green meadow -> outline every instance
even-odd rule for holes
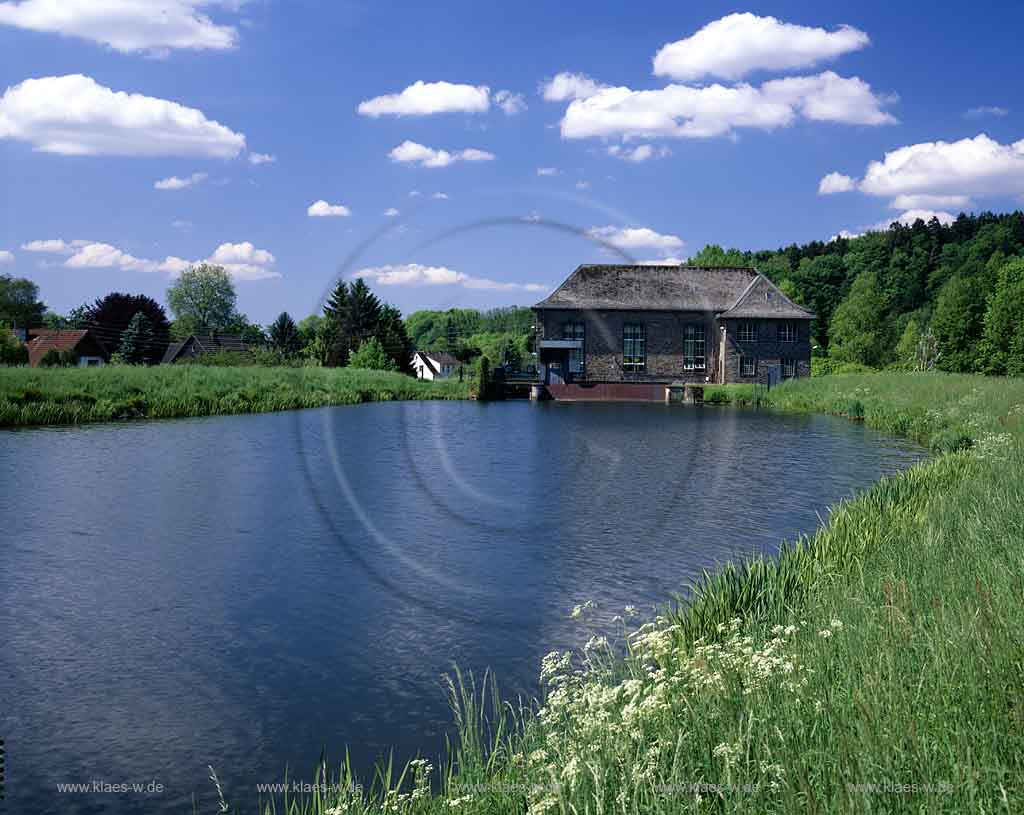
[[[334,785],[327,794],[265,802],[264,813],[532,813],[855,813],[1024,812],[1024,381],[962,375],[894,373],[834,376],[788,383],[769,394],[773,409],[834,413],[918,440],[936,451],[928,460],[834,508],[826,525],[812,535],[785,544],[778,556],[727,565],[687,588],[654,620],[639,619],[625,608],[614,632],[589,629],[590,605],[572,610],[581,625],[578,652],[549,654],[539,667],[544,696],[533,702],[502,703],[490,678],[474,683],[453,670],[450,695],[459,737],[443,757],[425,757],[400,768],[381,765],[374,779],[358,778],[347,768],[321,768],[317,783]],[[230,791],[219,791],[225,812],[230,806]]]
[[[0,368],[0,427],[48,424],[71,424],[129,419],[151,419],[265,412],[367,402],[416,399],[455,399],[468,397],[468,383],[422,381],[397,373],[349,368],[340,368],[179,365],[33,369],[21,367]]]

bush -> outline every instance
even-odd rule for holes
[[[13,334],[6,330],[0,327],[0,365],[24,365],[28,363],[28,354],[27,347],[15,338]]]
[[[44,354],[39,363],[39,367],[75,367],[78,363],[78,356],[74,352],[68,351],[61,351],[51,348]]]
[[[352,368],[385,371],[396,371],[397,367],[393,359],[387,354],[379,340],[375,337],[370,337],[362,342],[355,351],[351,352],[349,356],[348,367]]]
[[[874,373],[879,372],[875,368],[859,363],[838,361],[826,356],[824,357],[812,357],[811,364],[811,370],[812,376],[823,376],[839,374]]]
[[[484,355],[479,358],[477,365],[477,400],[490,400],[493,395],[493,387],[491,379],[491,364],[488,355]]]

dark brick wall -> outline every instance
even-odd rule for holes
[[[564,322],[581,321],[585,322],[584,359],[586,380],[600,382],[667,382],[678,381],[703,383],[707,377],[714,377],[718,345],[715,339],[717,332],[713,314],[696,312],[616,311],[542,311],[538,313],[538,339],[561,339]],[[626,323],[640,323],[646,327],[646,369],[641,373],[623,372],[623,328]],[[692,323],[704,325],[706,366],[705,370],[685,371],[683,365],[683,343],[685,326]]]
[[[584,357],[586,382],[680,382],[703,383],[708,377],[712,383],[720,381],[720,357],[722,341],[719,324],[712,313],[546,310],[537,312],[537,339],[562,339],[563,323],[577,321],[585,322]],[[738,342],[738,320],[723,320],[726,327],[725,358],[725,383],[746,382],[767,384],[769,367],[787,357],[797,359],[797,376],[810,376],[810,342],[808,321],[791,321],[797,332],[795,342],[778,342],[777,327],[779,320],[756,320],[759,338],[754,343]],[[647,350],[646,369],[642,374],[622,371],[623,326],[631,321],[645,325]],[[706,367],[704,371],[684,371],[683,366],[684,327],[691,323],[704,324]],[[740,359],[741,354],[749,354],[757,360],[755,376],[741,376]]]
[[[726,326],[726,352],[725,357],[726,383],[749,383],[768,384],[769,367],[776,364],[781,365],[784,358],[796,359],[796,377],[810,376],[810,365],[811,347],[809,332],[809,321],[761,320],[723,320]],[[740,323],[754,323],[757,327],[757,342],[740,342],[738,336]],[[792,342],[779,342],[777,333],[779,324],[790,322],[796,329],[796,340]],[[755,376],[745,376],[741,375],[740,358],[745,355],[753,357],[756,362]]]

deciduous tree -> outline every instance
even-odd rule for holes
[[[178,324],[179,332],[190,333],[214,330],[228,330],[236,316],[235,310],[237,297],[230,275],[221,267],[203,263],[185,270],[168,290],[167,300]]]

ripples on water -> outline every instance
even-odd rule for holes
[[[0,735],[7,743],[8,804],[13,812],[190,813],[193,791],[205,811],[211,795],[204,768],[214,764],[231,800],[253,807],[256,784],[283,781],[284,771],[308,781],[322,748],[339,761],[347,744],[357,765],[365,768],[381,750],[438,755],[450,719],[440,678],[455,663],[478,674],[490,666],[507,693],[533,694],[540,657],[550,649],[580,646],[581,631],[566,615],[574,604],[595,599],[606,620],[629,603],[651,610],[707,566],[754,551],[773,551],[780,541],[814,529],[833,503],[920,458],[920,451],[843,420],[726,409],[617,404],[382,403],[279,414],[0,433],[0,516],[6,535],[0,558],[0,611],[7,641],[0,655]],[[161,795],[57,794],[58,782],[163,783]]]

